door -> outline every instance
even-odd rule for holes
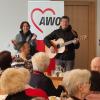
[[[87,69],[91,67],[89,66],[90,64],[91,59],[95,56],[95,50],[91,52],[92,49],[96,49],[94,44],[94,48],[92,44],[91,46],[91,40],[93,40],[92,43],[95,44],[95,31],[94,33],[95,28],[95,24],[94,23],[94,27],[92,27],[91,22],[90,24],[90,20],[92,16],[89,15],[92,15],[93,12],[89,9],[91,9],[91,2],[72,2],[72,1],[70,2],[66,1],[65,4],[64,9],[65,7],[64,11],[65,15],[70,17],[70,24],[71,24],[73,29],[76,31],[77,31],[79,37],[86,36],[88,37],[86,39],[82,38],[80,38],[80,48],[76,50],[75,66],[75,68],[87,68]],[[92,23],[94,20],[91,21]],[[93,28],[94,28],[94,29],[93,31],[92,28]]]

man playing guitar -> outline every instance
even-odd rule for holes
[[[77,40],[78,36],[77,33],[74,31],[69,23],[70,20],[68,16],[63,16],[60,21],[60,28],[56,30],[55,30],[50,34],[44,38],[44,42],[48,48],[49,48],[52,53],[58,52],[57,51],[54,46],[52,42],[52,40],[59,40],[57,39],[61,38],[66,42],[72,40],[76,40],[74,41],[68,45],[65,45],[65,49],[64,52],[60,53],[57,53],[56,57],[55,55],[56,65],[56,66],[60,66],[65,70],[63,71],[67,71],[73,69],[74,65],[75,55],[75,49],[78,49],[80,45],[78,38]],[[57,45],[57,48],[59,48],[59,45]]]

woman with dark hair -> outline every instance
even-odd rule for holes
[[[9,67],[11,67],[12,59],[11,52],[7,51],[4,51],[0,52],[0,67],[1,71],[7,69]]]
[[[35,55],[33,54],[37,52],[36,47],[36,38],[37,36],[33,33],[31,33],[30,29],[30,25],[27,21],[23,21],[20,25],[20,31],[16,36],[15,40],[14,41],[15,45],[15,49],[19,50],[17,49],[17,45],[16,44],[20,42],[27,41],[29,44],[31,49],[30,50],[30,55]]]
[[[18,48],[19,52],[14,58],[12,63],[12,67],[23,67],[27,68],[31,73],[32,71],[32,64],[30,58],[31,60],[30,51],[30,47],[28,42],[19,42],[17,45],[17,50]]]

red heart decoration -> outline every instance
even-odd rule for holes
[[[39,8],[36,8],[32,10],[31,15],[31,20],[34,26],[42,33],[43,33],[43,30],[41,29],[40,28],[35,22],[33,16],[35,11],[38,11],[42,13],[43,15],[46,11],[50,11],[53,15],[55,15],[55,11],[53,9],[49,8],[47,8],[43,10]]]

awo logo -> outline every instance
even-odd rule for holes
[[[56,13],[52,8],[46,8],[43,10],[39,8],[36,8],[32,10],[32,12],[31,12],[31,20],[33,24],[35,27],[39,32],[43,33],[43,29],[40,28],[43,25],[43,26],[48,26],[50,25],[53,26],[53,25],[57,25],[57,26],[60,24],[60,17],[55,17]],[[38,18],[37,19],[40,17],[40,19],[38,20],[38,24],[36,22],[34,17],[36,13],[38,14],[39,13]],[[50,13],[51,14],[51,16],[49,16],[46,13]],[[52,16],[52,15],[54,15]],[[43,15],[44,15],[44,16]]]

